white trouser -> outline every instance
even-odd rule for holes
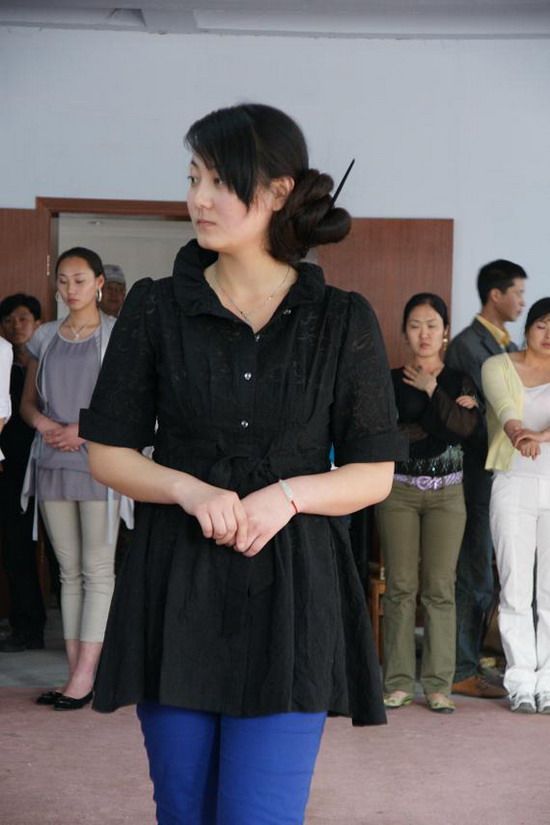
[[[515,475],[511,473],[496,473],[492,488],[490,511],[491,528],[500,580],[499,626],[506,662],[504,685],[510,694],[533,694],[550,691],[550,478]],[[534,597],[536,602],[536,622],[533,613]]]
[[[113,541],[107,539],[107,501],[41,501],[39,507],[60,568],[61,598],[64,638],[90,642],[102,642],[114,586],[114,561],[118,528],[114,532]],[[118,500],[115,515],[118,526]]]

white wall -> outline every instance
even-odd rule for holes
[[[163,35],[22,29],[0,30],[0,83],[2,87],[2,128],[0,132],[0,207],[33,207],[35,195],[101,198],[176,199],[184,198],[186,166],[181,137],[192,120],[218,106],[245,100],[259,100],[283,107],[301,122],[309,141],[313,163],[339,177],[353,155],[358,160],[341,201],[355,216],[455,218],[453,330],[468,323],[477,306],[474,284],[478,266],[497,256],[520,262],[530,274],[528,302],[549,293],[550,233],[547,226],[550,209],[550,48],[547,40],[396,41]]]

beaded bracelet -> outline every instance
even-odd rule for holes
[[[281,479],[278,482],[285,496],[294,509],[296,515],[299,511],[294,498],[293,492],[289,484],[285,480]]]

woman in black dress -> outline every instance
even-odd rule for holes
[[[214,112],[193,125],[186,138],[191,151],[188,204],[197,238],[178,253],[172,278],[139,281],[130,292],[116,326],[91,405],[81,416],[81,434],[90,441],[90,459],[97,478],[139,501],[135,539],[118,578],[94,700],[95,709],[107,711],[136,702],[150,762],[159,823],[241,825],[301,822],[326,712],[349,715],[359,724],[381,724],[385,718],[363,587],[355,569],[346,527],[339,517],[385,498],[390,488],[394,461],[405,451],[396,427],[391,381],[378,325],[369,304],[359,295],[326,286],[320,268],[301,261],[309,247],[342,239],[350,228],[349,214],[333,206],[331,178],[309,168],[306,144],[298,126],[281,111],[252,103]],[[333,442],[338,469],[330,473],[329,450]],[[154,443],[153,462],[138,452]]]

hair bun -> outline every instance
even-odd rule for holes
[[[285,249],[285,259],[290,262],[294,262],[305,256],[311,247],[340,241],[349,233],[351,226],[351,217],[345,209],[334,207],[332,198],[330,194],[333,188],[333,181],[330,176],[315,169],[308,169],[297,178],[294,187],[283,208],[275,217],[271,224],[270,239],[272,248]]]

